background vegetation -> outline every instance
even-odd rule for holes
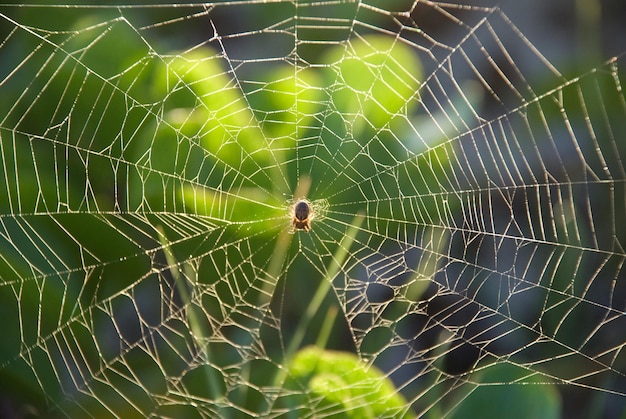
[[[450,115],[436,115],[420,106],[419,90],[435,64],[407,45],[365,29],[352,36],[352,48],[315,42],[349,38],[351,27],[326,21],[326,31],[299,29],[299,55],[312,65],[295,67],[289,60],[251,60],[263,44],[266,56],[288,57],[294,39],[280,32],[236,37],[301,12],[282,3],[214,8],[205,18],[176,21],[171,8],[125,9],[2,8],[0,63],[0,96],[0,130],[6,187],[0,189],[2,228],[0,247],[0,318],[7,319],[0,345],[0,384],[4,406],[9,414],[115,414],[130,416],[150,412],[163,416],[234,415],[277,409],[304,416],[310,410],[376,417],[378,409],[404,414],[400,407],[410,399],[413,411],[476,417],[504,411],[549,418],[572,413],[613,416],[623,411],[623,397],[549,385],[485,385],[516,382],[551,382],[545,377],[579,377],[584,367],[567,361],[532,371],[493,359],[527,343],[519,332],[483,347],[459,343],[429,322],[447,322],[446,308],[456,303],[438,291],[456,267],[441,265],[440,253],[479,263],[479,247],[454,241],[445,225],[447,214],[463,223],[462,198],[449,200],[441,211],[448,176],[459,150],[448,140]],[[372,248],[391,261],[402,250],[387,243],[389,237],[412,238],[423,250],[404,253],[413,275],[393,273],[391,286],[359,270],[359,262],[368,262]],[[299,188],[317,205],[319,218],[313,234],[288,235],[287,207]],[[558,290],[591,277],[598,265],[582,263],[577,251],[564,251],[547,287]],[[368,302],[385,306],[381,320],[343,314],[350,308],[349,275],[361,281]],[[579,348],[579,330],[597,326],[599,313],[581,309],[559,333],[559,342]],[[384,30],[394,23],[356,9],[356,3],[325,6],[323,18],[354,17]],[[391,350],[394,334],[405,336],[425,355],[423,364],[409,364],[391,372],[399,355]],[[438,40],[457,35],[451,22],[415,12],[416,25]],[[597,86],[615,133],[622,132],[620,97],[610,84]],[[541,315],[542,328],[555,329],[565,317],[564,311],[542,312],[543,296],[525,302],[526,316]],[[585,123],[576,93],[563,90],[569,121],[577,126]],[[578,53],[554,61],[567,75],[589,70]],[[503,112],[467,85],[467,102],[486,114]],[[414,120],[441,129],[424,144],[409,137]],[[538,114],[528,113],[533,125],[562,118],[558,108],[544,101]],[[387,175],[389,166],[415,153],[416,167],[396,176]],[[613,26],[573,15],[566,22],[590,31]],[[408,225],[400,215],[418,204],[401,198],[408,191],[419,198],[420,213]],[[549,90],[554,79],[530,73],[529,85]],[[599,346],[617,347],[613,329],[596,335]],[[263,391],[267,388],[286,388],[271,407]],[[586,191],[594,209],[606,196],[599,188]],[[600,133],[601,148],[622,145],[607,133]],[[454,323],[469,324],[473,312],[459,309]],[[413,303],[427,301],[426,316],[412,316]],[[555,348],[532,355],[541,360],[560,357]],[[615,307],[603,288],[596,292],[603,307]],[[601,248],[606,247],[602,231],[616,228],[595,224]],[[366,369],[349,353],[374,362],[377,368]],[[558,168],[571,173],[579,166],[564,160]],[[268,359],[248,357],[258,345]],[[623,382],[597,384],[623,392]],[[615,302],[624,297],[623,286],[614,288]],[[607,276],[622,279],[618,269],[607,268]],[[231,378],[238,375],[247,385],[232,386]],[[421,373],[427,364],[442,374]],[[179,392],[172,391],[170,377],[176,377]],[[459,272],[453,291],[467,275]],[[355,187],[353,179],[374,179]],[[497,205],[490,216],[499,224]],[[587,232],[589,223],[571,228]],[[190,16],[190,10],[181,7],[180,16]],[[461,21],[475,19],[468,10]],[[351,374],[336,377],[343,367]],[[580,263],[576,274],[567,268]],[[618,241],[625,231],[617,226]]]

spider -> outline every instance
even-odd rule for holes
[[[303,230],[307,233],[311,227],[311,220],[313,219],[314,213],[311,208],[310,203],[305,199],[300,199],[293,205],[291,213],[292,213],[292,225],[294,230]]]

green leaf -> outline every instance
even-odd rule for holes
[[[420,62],[409,46],[396,39],[382,36],[367,36],[351,44],[347,50],[336,49],[327,56],[327,63],[337,63],[331,77],[337,77],[338,86],[334,87],[333,101],[339,111],[346,116],[347,121],[354,124],[353,135],[356,137],[369,126],[369,128],[378,131],[399,113],[407,111],[418,103],[417,92],[421,82],[422,74]]]
[[[499,364],[490,368],[482,375],[480,380],[482,384],[478,387],[462,401],[452,415],[453,419],[476,418],[493,418],[505,416],[509,419],[523,419],[527,418],[544,419],[556,419],[561,417],[561,402],[559,394],[554,385],[550,384],[529,383],[522,374],[529,374],[526,370],[520,371],[520,369],[506,364]]]
[[[309,390],[311,402],[311,408],[315,409],[315,413],[328,415],[337,418],[410,417],[408,404],[385,374],[375,367],[366,364],[353,354],[346,352],[324,350],[316,347],[309,347],[302,350],[294,357],[289,370],[293,379]]]

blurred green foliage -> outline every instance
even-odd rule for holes
[[[408,411],[408,403],[398,392],[383,372],[372,366],[367,367],[358,356],[344,352],[328,351],[315,347],[309,347],[303,349],[298,353],[289,366],[289,371],[292,378],[306,389],[306,397],[297,406],[310,406],[310,413],[304,409],[300,409],[299,415],[304,416],[308,414],[329,415],[335,418],[413,417]]]
[[[417,109],[423,69],[412,48],[389,37],[371,34],[346,45],[327,48],[316,57],[322,66],[310,67],[281,62],[262,68],[243,86],[218,49],[209,46],[169,55],[154,52],[123,19],[108,21],[102,16],[72,19],[75,32],[30,33],[23,28],[1,48],[2,72],[20,68],[1,89],[2,148],[8,185],[0,191],[2,214],[0,316],[7,320],[0,346],[0,381],[4,390],[24,403],[80,415],[80,408],[106,414],[104,404],[127,405],[120,395],[128,391],[136,405],[117,412],[149,411],[154,397],[168,394],[166,376],[179,376],[186,392],[219,404],[215,412],[225,413],[234,404],[247,405],[251,411],[263,412],[265,400],[260,391],[278,373],[276,365],[245,360],[232,348],[247,345],[259,330],[271,356],[281,363],[279,339],[261,325],[256,305],[261,297],[258,282],[274,253],[274,242],[289,225],[287,208],[301,176],[312,178],[311,200],[329,197],[332,215],[314,225],[314,233],[291,240],[283,281],[288,281],[281,304],[285,337],[292,336],[302,305],[320,285],[320,273],[329,269],[335,248],[359,209],[369,214],[366,229],[383,237],[366,239],[370,248],[382,248],[384,238],[423,235],[418,225],[436,225],[457,207],[453,201],[443,205],[441,195],[454,151],[442,135],[419,149],[408,140]],[[292,362],[287,386],[304,389],[324,405],[352,409],[353,416],[376,416],[380,409],[402,409],[406,402],[380,370],[362,368],[354,355],[318,349],[305,349]],[[207,341],[212,330],[194,341],[186,323],[163,321],[171,314],[158,311],[179,309],[175,286],[153,272],[165,268],[162,244],[170,246],[172,258],[188,270],[178,280],[186,287],[215,286],[216,291],[188,304],[204,325],[238,315],[239,328],[223,329],[224,341],[210,344],[212,365],[186,365],[193,356],[178,349]],[[560,409],[558,395],[539,384],[480,386],[461,401],[454,417],[511,410],[553,418]],[[85,363],[72,369],[107,375],[107,383],[92,379],[88,385],[100,398],[92,399],[74,386],[69,372],[56,370],[68,353]],[[248,379],[252,385],[228,393],[223,378],[215,386],[205,386],[207,378],[230,372],[233,364],[254,375]],[[358,349],[340,340],[352,324],[339,324],[331,345],[373,354],[390,340],[377,334]],[[150,333],[145,324],[173,332],[155,344],[160,363],[140,349],[128,347]],[[65,11],[56,10],[45,16],[25,15],[24,23],[34,28],[68,24]],[[567,252],[550,288],[566,288],[578,255]],[[542,102],[539,116],[530,112],[531,121],[560,118],[560,109]],[[330,295],[310,331],[306,343],[314,342],[325,311],[338,302]],[[196,409],[181,398],[181,407],[163,406],[161,414],[194,414]],[[507,373],[481,377],[481,382],[509,383],[524,377]],[[385,314],[394,321],[407,314],[401,303],[393,303]],[[564,314],[556,310],[542,320],[546,328],[561,324]],[[416,302],[425,291],[418,281],[406,295]],[[187,222],[199,229],[210,227],[202,237],[184,231]],[[576,340],[578,323],[571,323],[566,334]],[[431,280],[437,267],[430,267],[420,280]],[[617,108],[620,97],[601,95]],[[73,349],[60,349],[64,338],[73,341]],[[396,165],[412,156],[416,166]],[[585,121],[580,109],[568,119]],[[577,93],[565,97],[571,110]],[[124,378],[136,375],[141,387]],[[284,401],[302,405],[301,397]],[[31,52],[27,65],[17,66]],[[603,128],[623,126],[621,120]],[[432,246],[444,253],[441,242]]]

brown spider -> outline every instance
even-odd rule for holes
[[[314,215],[309,202],[305,199],[300,199],[293,205],[292,210],[292,225],[294,230],[303,230],[306,232],[310,231],[311,225],[311,221]]]

